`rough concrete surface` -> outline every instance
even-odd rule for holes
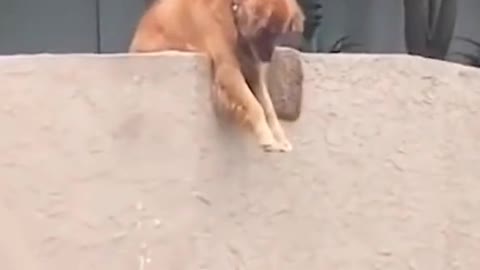
[[[480,270],[480,72],[471,68],[415,57],[388,55],[303,55],[304,81],[303,109],[299,121],[283,123],[294,146],[293,152],[286,154],[264,154],[257,146],[214,118],[208,97],[207,64],[202,56],[188,54],[163,53],[158,56],[92,55],[64,55],[12,56],[0,58],[0,207],[1,227],[0,257],[2,270],[130,269],[213,269],[284,270],[300,269],[351,270],[376,269],[403,270]]]

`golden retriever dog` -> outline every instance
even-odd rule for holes
[[[296,0],[157,0],[150,5],[140,19],[130,45],[129,52],[134,53],[156,52],[168,50],[174,50],[205,53],[211,61],[214,89],[219,96],[223,96],[223,106],[231,111],[241,126],[247,127],[265,152],[289,152],[293,147],[287,138],[274,109],[267,87],[267,71],[274,49],[274,43],[280,35],[295,32],[303,32],[304,15]]]

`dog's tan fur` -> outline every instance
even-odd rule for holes
[[[266,83],[266,73],[273,52],[275,39],[282,34],[290,32],[302,32],[304,16],[296,0],[159,0],[151,5],[142,16],[130,45],[129,52],[155,52],[169,50],[200,52],[206,53],[212,61],[214,88],[225,98],[223,104],[234,112],[237,120],[249,127],[258,142],[265,151],[292,151],[292,146],[286,136],[273,107]]]

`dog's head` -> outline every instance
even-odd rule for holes
[[[233,0],[233,4],[234,14],[236,18],[237,26],[238,30],[242,36],[248,39],[252,39],[259,35],[264,35],[266,32],[275,37],[286,33],[297,32],[303,32],[304,19],[305,19],[304,15],[296,0]]]
[[[243,41],[247,41],[255,52],[261,62],[267,62],[271,61],[275,44],[278,38],[286,34],[293,33],[300,33],[300,38],[303,31],[304,19],[304,15],[296,0],[233,0],[233,11],[237,29]]]

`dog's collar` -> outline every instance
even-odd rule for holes
[[[237,12],[239,8],[240,4],[240,0],[232,0],[232,4],[231,7],[234,14],[234,16]]]
[[[241,3],[242,0],[232,0],[231,3],[231,7],[234,24],[237,31],[238,36],[241,37],[241,32],[239,28],[238,21],[238,14]]]

